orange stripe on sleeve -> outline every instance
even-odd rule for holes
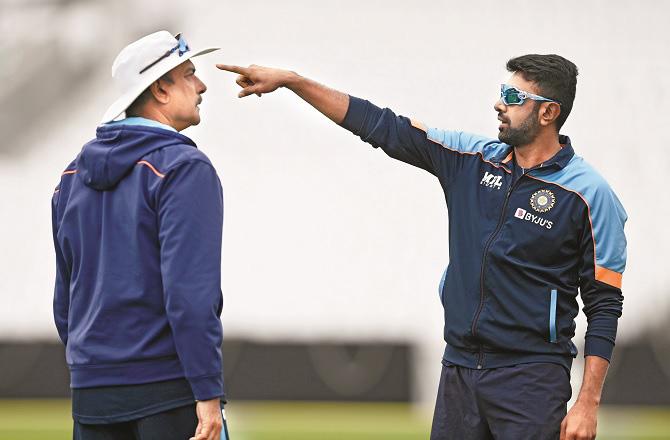
[[[143,165],[144,165],[150,168],[153,172],[153,173],[157,175],[158,177],[163,178],[165,177],[165,175],[161,173],[150,163],[144,160],[141,160],[136,163]]]
[[[410,119],[411,123],[411,125],[415,128],[419,129],[425,132],[429,131],[428,130],[426,125],[419,121],[412,119]]]
[[[595,272],[595,276],[596,280],[600,281],[607,284],[617,288],[621,289],[622,283],[622,274],[611,270],[601,266],[596,265]]]
[[[73,174],[77,173],[77,170],[75,169],[73,170],[67,170],[62,173],[62,175],[66,175]]]

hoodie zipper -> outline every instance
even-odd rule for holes
[[[484,272],[488,251],[492,243],[502,228],[510,196],[513,191],[517,186],[526,173],[523,173],[517,180],[516,182],[510,183],[508,190],[506,193],[501,212],[496,228],[489,238],[485,245],[482,258],[482,262],[480,274],[480,303],[474,316],[471,328],[471,333],[473,337],[476,337],[477,331],[477,323],[483,308],[485,296],[484,291]],[[480,346],[477,363],[477,369],[483,369],[483,359],[484,355],[483,348]]]

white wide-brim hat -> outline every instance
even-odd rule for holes
[[[197,56],[206,54],[219,49],[218,47],[210,47],[199,50],[191,50],[180,34],[173,36],[167,31],[158,31],[142,38],[130,44],[123,49],[116,58],[112,67],[112,77],[115,85],[121,95],[107,108],[100,124],[108,123],[120,116],[144,90],[166,73],[187,60]]]

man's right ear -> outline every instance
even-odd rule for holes
[[[160,79],[158,79],[152,83],[149,87],[152,95],[158,102],[162,104],[166,104],[170,102],[170,97],[168,92],[166,88],[165,89],[166,82]]]

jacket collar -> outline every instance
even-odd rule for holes
[[[574,155],[574,150],[571,144],[570,137],[563,135],[559,135],[559,142],[562,146],[561,150],[556,153],[552,158],[545,162],[544,167],[552,166],[556,166],[560,169],[564,168],[570,161]]]
[[[552,166],[558,167],[560,169],[564,168],[568,164],[575,154],[569,137],[564,135],[559,135],[559,142],[562,147],[555,155],[544,163],[541,168],[546,168]],[[490,161],[499,164],[511,165],[512,156],[514,151],[513,147],[508,145]]]

